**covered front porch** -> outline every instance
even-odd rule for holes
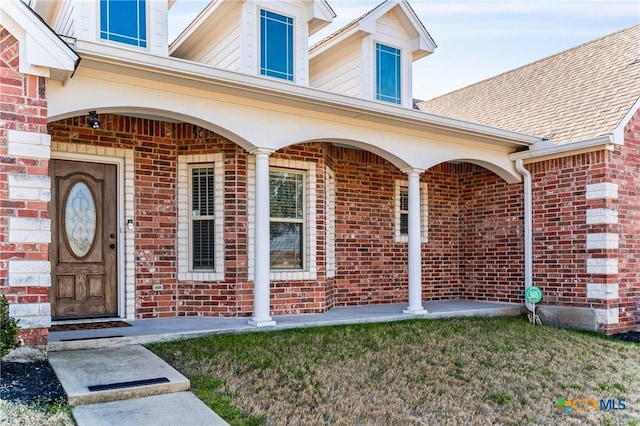
[[[259,329],[248,324],[246,318],[212,317],[178,317],[153,319],[128,320],[129,327],[107,328],[53,332],[49,333],[48,351],[56,351],[111,347],[192,338],[217,334],[255,332]],[[324,313],[274,316],[275,326],[260,328],[265,331],[350,324],[388,322],[420,318],[425,320],[447,318],[476,317],[517,316],[521,314],[524,305],[511,303],[489,302],[465,300],[424,301],[423,306],[428,313],[419,317],[402,313],[405,303],[334,308]]]

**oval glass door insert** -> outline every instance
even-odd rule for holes
[[[95,201],[89,188],[84,182],[78,182],[70,189],[65,208],[65,227],[68,245],[72,253],[79,258],[85,257],[90,251],[95,239],[97,218]]]

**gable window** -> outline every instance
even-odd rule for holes
[[[271,170],[270,175],[270,261],[272,270],[285,269],[304,269],[303,243],[305,214],[304,202],[305,198],[305,177],[303,173],[285,170]]]
[[[400,58],[401,60],[400,50],[392,47],[377,43],[376,46],[376,99],[397,104],[401,104],[401,75]]]
[[[100,38],[123,43],[139,47],[146,47],[146,0],[100,0]]]
[[[260,74],[268,76],[293,81],[293,19],[288,17],[264,10],[260,10]]]
[[[195,271],[200,270],[215,270],[214,260],[215,240],[215,224],[214,169],[212,165],[198,165],[190,167],[191,182],[190,213],[190,231],[191,236],[190,259],[190,269]]]

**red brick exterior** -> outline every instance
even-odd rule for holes
[[[0,25],[0,205],[0,291],[7,296],[11,304],[32,303],[48,303],[48,287],[9,287],[8,278],[8,261],[13,259],[26,260],[48,260],[48,244],[21,244],[9,242],[9,218],[22,217],[48,218],[48,203],[39,201],[14,201],[9,199],[8,176],[12,174],[48,175],[48,160],[17,157],[8,155],[8,130],[14,130],[41,133],[47,133],[47,107],[44,78],[30,75],[25,76],[19,73],[19,45],[16,39]],[[24,345],[36,345],[47,344],[47,329],[21,330],[20,337]]]
[[[143,318],[175,316],[250,316],[253,308],[253,284],[248,273],[248,167],[250,155],[234,143],[214,133],[188,124],[176,124],[112,115],[100,115],[101,129],[91,130],[82,116],[49,124],[53,141],[99,146],[133,149],[135,168],[136,229],[135,242],[136,276],[136,317]],[[606,334],[634,328],[637,305],[637,243],[633,231],[638,222],[633,178],[634,166],[623,166],[632,155],[638,164],[638,143],[629,143],[613,152],[602,151],[535,163],[527,166],[532,174],[533,194],[534,284],[544,289],[546,304],[602,309],[620,306],[620,324],[601,328]],[[271,311],[273,315],[319,312],[338,306],[407,302],[407,244],[394,241],[394,180],[406,180],[406,175],[386,160],[371,153],[319,142],[290,146],[271,155],[275,158],[316,163],[317,280],[271,282]],[[420,175],[428,190],[428,241],[423,244],[423,300],[464,299],[522,303],[524,257],[523,184],[509,184],[484,168],[467,163],[439,165]],[[176,272],[177,182],[177,159],[179,155],[221,153],[224,159],[225,278],[219,282],[178,281]],[[325,166],[335,171],[336,211],[335,247],[336,277],[326,277],[326,199]],[[586,259],[601,256],[620,256],[620,276],[587,275]],[[590,232],[620,232],[620,250],[586,250],[586,235]],[[620,301],[587,300],[586,283],[618,282],[620,286]],[[585,199],[586,184],[612,182],[620,183],[620,200]],[[586,209],[601,207],[619,209],[619,225],[586,225]],[[629,125],[628,138],[638,138],[638,117]],[[164,284],[164,291],[152,291],[152,283]]]
[[[638,231],[640,223],[638,208],[640,204],[638,165],[640,161],[640,111],[636,113],[626,127],[624,145],[617,145],[613,151],[599,151],[535,163],[528,166],[533,176],[533,194],[534,284],[542,288],[545,294],[544,304],[570,307],[618,310],[619,322],[615,324],[600,324],[599,331],[608,334],[624,332],[637,329],[640,322],[640,266],[639,262],[640,244]],[[610,233],[619,235],[619,249],[587,249],[587,235],[592,233]],[[586,199],[586,185],[611,182],[618,185],[618,198],[604,198]],[[618,259],[618,274],[589,274],[586,267],[587,259]],[[586,224],[587,209],[614,209],[618,214],[618,224]],[[587,298],[587,283],[619,286],[619,297],[606,300]]]
[[[93,130],[87,126],[85,116],[50,123],[49,129],[53,142],[134,149],[136,215],[135,220],[136,298],[136,317],[143,318],[178,316],[249,316],[253,309],[253,284],[248,273],[247,173],[250,155],[237,145],[209,131],[187,124],[175,124],[111,115],[100,115],[101,129]],[[407,278],[407,243],[395,242],[395,180],[407,180],[406,175],[386,160],[371,153],[318,142],[287,147],[273,154],[273,158],[316,163],[317,279],[308,281],[271,281],[271,311],[273,315],[319,312],[338,306],[406,302],[408,297]],[[442,164],[425,172],[420,179],[426,184],[429,210],[428,241],[423,244],[423,299],[430,300],[465,298],[519,303],[522,299],[522,191],[520,185],[509,185],[489,171],[471,164]],[[177,155],[222,153],[224,160],[225,279],[219,282],[178,281],[176,272],[177,182]],[[335,172],[336,209],[335,250],[337,272],[333,278],[326,278],[326,202],[325,165]],[[152,283],[163,283],[164,291],[152,291]]]
[[[44,78],[18,74],[18,43],[0,27],[0,159],[0,289],[14,303],[48,303],[48,287],[9,287],[7,272],[9,259],[48,260],[47,244],[17,244],[8,242],[8,222],[11,217],[48,218],[48,203],[9,200],[8,174],[48,175],[48,160],[8,157],[7,129],[51,134],[53,142],[133,150],[134,198],[135,317],[140,318],[187,316],[250,316],[253,309],[253,277],[249,275],[250,243],[249,203],[251,155],[229,139],[193,125],[114,115],[100,115],[101,128],[92,130],[83,116],[46,124],[47,110]],[[608,334],[636,329],[640,321],[640,264],[639,217],[640,111],[625,128],[625,143],[611,151],[590,152],[526,165],[532,175],[533,199],[533,282],[545,292],[544,304],[619,311],[619,323],[600,326],[600,331]],[[395,181],[408,178],[390,162],[370,152],[335,146],[329,143],[315,142],[289,146],[271,155],[275,159],[313,162],[316,168],[316,244],[317,278],[308,281],[271,281],[271,315],[323,312],[333,307],[408,302],[407,244],[395,240]],[[432,167],[419,177],[427,187],[428,235],[422,246],[423,300],[462,299],[523,303],[524,231],[523,184],[509,184],[483,167],[467,163],[447,164]],[[177,248],[178,206],[178,159],[180,155],[221,154],[224,166],[224,278],[213,282],[178,280]],[[327,187],[325,167],[335,172],[335,276],[327,277]],[[587,235],[591,233],[618,233],[619,249],[587,249]],[[607,208],[618,211],[618,224],[590,225],[585,221],[588,209]],[[587,260],[597,258],[618,259],[618,274],[587,274]],[[587,184],[617,183],[619,198],[586,199]],[[587,298],[587,283],[619,286],[619,297],[605,300]],[[26,345],[46,344],[47,329],[23,330],[21,337]],[[153,291],[153,284],[163,284],[163,291]]]
[[[519,303],[523,302],[524,278],[524,230],[523,189],[521,184],[509,184],[491,172],[476,166],[468,164],[462,166],[464,171],[460,176],[461,184],[459,218],[461,231],[460,242],[461,298],[468,299]]]
[[[619,198],[617,205],[619,222],[614,232],[618,232],[620,241],[617,253],[619,261],[619,271],[618,275],[619,291],[620,324],[603,330],[608,333],[614,333],[640,329],[640,110],[638,110],[624,129],[624,145],[618,147],[610,156],[610,172],[618,185]]]

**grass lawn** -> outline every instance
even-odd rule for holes
[[[39,405],[32,405],[0,400],[0,425],[39,426],[74,426],[75,422],[72,416],[71,409],[67,404],[55,403]]]
[[[231,424],[360,424],[391,425],[554,424],[640,425],[640,345],[592,334],[532,325],[522,318],[482,318],[478,319],[422,320],[226,335],[149,345],[148,347],[188,377],[195,394]],[[566,414],[553,407],[559,396],[569,400],[583,399],[610,399],[624,399],[625,410],[571,410]]]

